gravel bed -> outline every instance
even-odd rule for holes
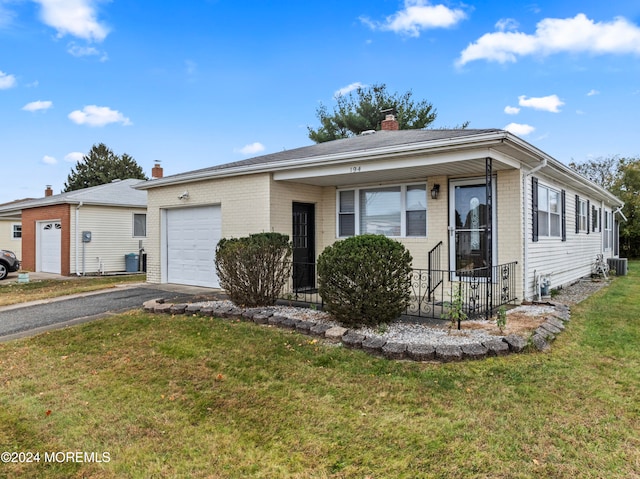
[[[356,332],[370,338],[376,337],[384,339],[388,342],[410,344],[429,344],[434,346],[445,345],[461,345],[470,344],[503,338],[504,336],[490,334],[483,330],[467,329],[460,331],[446,327],[442,328],[430,325],[406,322],[397,322],[378,328],[359,328]],[[307,308],[284,306],[273,306],[262,308],[256,308],[256,310],[311,322],[311,323],[335,326],[339,325],[329,313]],[[606,281],[595,281],[584,279],[561,289],[551,303],[557,304],[572,305],[585,299],[608,284]],[[507,314],[518,312],[533,316],[538,316],[551,313],[555,310],[553,304],[524,304],[510,310]],[[203,307],[234,307],[233,303],[229,300],[198,303]]]
[[[600,279],[593,280],[584,278],[573,284],[562,288],[558,290],[558,295],[553,300],[554,303],[564,304],[570,306],[579,303],[604,287],[609,286],[609,281]]]

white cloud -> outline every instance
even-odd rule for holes
[[[56,158],[48,155],[46,155],[42,158],[42,162],[49,165],[53,165],[57,164],[57,162]]]
[[[528,98],[523,95],[518,97],[520,106],[525,107],[534,108],[532,109],[547,111],[556,113],[560,112],[559,107],[565,104],[561,101],[558,96],[554,94],[555,95],[551,95],[543,97],[534,97]]]
[[[462,51],[457,63],[460,67],[471,61],[483,59],[503,63],[517,61],[518,56],[537,55],[545,56],[561,52],[601,54],[626,54],[630,53],[640,55],[640,28],[620,16],[609,22],[594,22],[581,13],[572,18],[562,19],[547,18],[537,24],[535,33],[531,35],[515,31],[500,31],[485,34]]]
[[[500,31],[512,31],[517,29],[519,25],[517,21],[515,19],[507,18],[505,19],[500,19],[495,25],[496,29]]]
[[[363,88],[367,86],[365,85],[360,82],[355,82],[339,89],[334,93],[334,97],[338,97],[349,94],[349,93],[358,89],[359,88]]]
[[[404,34],[414,37],[419,37],[421,30],[437,28],[447,28],[455,25],[466,18],[466,14],[463,10],[457,9],[451,9],[442,4],[438,5],[430,5],[428,1],[424,0],[405,0],[403,9],[387,17],[384,22],[375,22],[365,17],[361,17],[361,21],[374,30],[392,31],[396,33]]]
[[[14,87],[16,84],[16,79],[14,75],[8,74],[1,71],[0,72],[0,90],[4,89],[8,89]]]
[[[69,119],[75,123],[81,125],[85,124],[91,126],[104,126],[111,123],[120,123],[123,125],[127,126],[132,124],[130,120],[117,110],[113,110],[108,107],[102,107],[94,105],[89,105],[84,107],[82,111],[78,110],[71,112],[68,116]]]
[[[103,62],[108,60],[108,55],[104,52],[94,47],[85,46],[81,46],[72,42],[68,45],[67,52],[73,56],[77,57],[96,56],[100,56],[100,61]]]
[[[253,155],[261,152],[265,150],[265,146],[259,142],[255,142],[238,149],[234,149],[234,151],[240,153],[244,155]]]
[[[534,127],[526,124],[510,123],[504,127],[504,130],[519,136],[525,136],[533,132],[535,129]]]
[[[109,31],[108,28],[97,20],[96,4],[96,0],[33,0],[41,6],[41,19],[47,25],[57,30],[59,38],[67,34],[90,41],[101,41],[105,39]]]
[[[593,89],[587,93],[587,96],[593,96],[598,95],[601,93],[597,90]]]
[[[507,106],[504,109],[504,113],[511,115],[515,115],[519,113],[520,112],[520,108],[517,107]]]
[[[23,110],[32,112],[42,110],[46,110],[52,107],[53,105],[54,104],[50,101],[34,101],[25,105],[22,109]]]
[[[84,154],[80,152],[71,152],[66,155],[65,154],[64,160],[68,162],[78,162],[83,160],[84,156]]]

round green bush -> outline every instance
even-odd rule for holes
[[[405,311],[410,299],[410,278],[412,257],[401,243],[380,235],[360,235],[339,241],[326,248],[318,258],[318,278],[319,292],[324,302],[325,309],[345,326],[375,326],[393,321]]]

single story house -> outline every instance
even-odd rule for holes
[[[46,189],[44,198],[28,200],[0,205],[0,223],[12,224],[12,234],[19,235],[22,247],[13,248],[22,262],[22,270],[54,273],[64,275],[100,274],[127,271],[125,254],[138,254],[146,239],[146,192],[133,188],[141,179],[125,179],[102,185],[54,195],[50,187]]]
[[[380,131],[371,131],[355,137],[322,143],[151,180],[135,187],[147,193],[147,281],[154,283],[175,283],[219,288],[214,263],[215,245],[221,237],[238,237],[265,231],[286,233],[293,239],[294,263],[313,263],[325,247],[342,238],[365,233],[384,234],[401,242],[411,251],[414,266],[433,278],[435,269],[445,271],[444,282],[463,277],[471,270],[509,265],[510,295],[521,301],[538,298],[541,286],[556,288],[589,275],[598,253],[607,258],[617,256],[617,221],[622,203],[617,197],[515,135],[499,129],[399,130],[394,115],[388,115]],[[312,274],[301,280],[312,289],[316,278]],[[491,274],[491,281],[499,282],[505,268]]]
[[[4,216],[0,216],[0,249],[9,250],[14,252],[19,259],[22,255],[22,237],[21,216],[18,210],[17,212]],[[29,200],[18,200],[0,205],[0,209],[5,208],[14,208],[14,212],[18,204]]]

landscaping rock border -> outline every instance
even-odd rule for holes
[[[242,308],[227,305],[223,303],[212,306],[201,306],[197,304],[167,304],[163,298],[145,301],[143,307],[146,312],[161,314],[185,314],[253,322],[260,325],[268,325],[293,330],[300,333],[317,337],[355,349],[361,349],[370,354],[393,360],[402,360],[450,362],[466,360],[479,360],[494,356],[501,356],[512,353],[521,353],[529,350],[550,351],[550,344],[565,328],[570,319],[570,307],[562,304],[544,303],[553,307],[553,311],[546,316],[544,322],[528,337],[513,334],[503,337],[458,345],[446,344],[407,344],[400,342],[388,341],[376,335],[367,336],[355,330],[297,318],[274,312],[268,308]]]

